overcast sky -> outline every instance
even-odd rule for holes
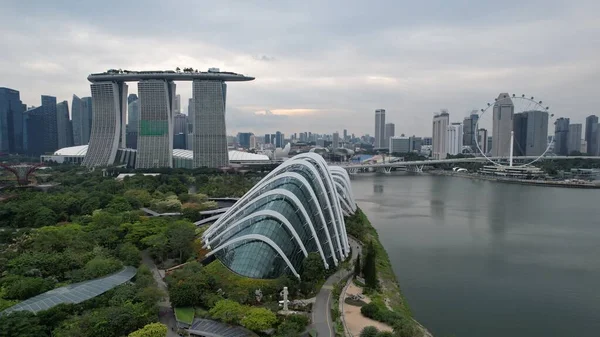
[[[587,115],[600,113],[597,102],[600,85],[600,1],[508,0],[500,1],[448,0],[426,1],[325,1],[321,0],[283,1],[195,1],[114,0],[92,1],[0,0],[0,85],[20,90],[23,102],[39,106],[41,93],[71,102],[71,95],[90,96],[88,74],[114,68],[137,70],[172,69],[178,66],[204,70],[215,67],[256,77],[253,82],[229,83],[227,108],[228,134],[250,131],[260,134],[279,130],[287,134],[305,131],[331,133],[345,129],[354,134],[374,134],[374,110],[386,108],[388,122],[396,123],[396,133],[430,136],[433,112],[448,108],[452,122],[459,122],[473,109],[480,109],[502,92],[532,95],[543,100],[557,116],[571,117],[571,123],[582,123]],[[191,82],[177,82],[185,111],[191,94]],[[130,93],[137,91],[135,84],[130,84]]]

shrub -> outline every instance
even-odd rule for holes
[[[363,328],[361,332],[360,333],[360,337],[375,337],[378,335],[379,331],[376,327],[372,326],[368,326],[364,328]]]
[[[254,331],[265,331],[272,328],[277,321],[276,315],[271,311],[267,309],[263,308],[250,308],[247,312],[241,321],[242,326]]]

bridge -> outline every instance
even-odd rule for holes
[[[508,162],[509,158],[507,157],[470,157],[468,158],[445,159],[431,160],[405,161],[401,161],[377,163],[335,163],[334,165],[339,166],[345,169],[350,173],[356,173],[362,170],[371,169],[381,170],[386,173],[390,173],[392,168],[405,168],[409,171],[414,172],[422,172],[423,167],[427,165],[465,163],[484,163],[488,162],[488,159],[497,162],[505,161]],[[539,158],[539,160],[557,160],[580,159],[593,159],[600,160],[600,157],[594,156],[547,156]],[[538,156],[517,156],[512,158],[514,162],[523,161],[532,161],[538,159]]]

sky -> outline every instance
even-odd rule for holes
[[[18,89],[26,105],[39,105],[41,94],[57,96],[59,101],[91,95],[87,75],[109,69],[162,70],[189,67],[206,71],[210,66],[255,77],[253,82],[228,83],[227,106],[227,132],[232,135],[238,132],[271,133],[281,131],[287,134],[306,131],[330,134],[345,129],[357,135],[374,134],[375,109],[387,109],[386,122],[396,123],[396,134],[431,136],[433,114],[447,108],[452,122],[459,122],[473,110],[483,108],[502,92],[536,96],[557,116],[571,117],[571,123],[583,123],[587,115],[600,113],[597,102],[600,79],[600,1],[511,0],[499,1],[438,0],[432,1],[324,1],[320,0],[286,1],[199,1],[112,0],[94,1],[0,0],[0,86]],[[187,100],[191,95],[191,82],[177,82],[177,92],[181,95],[183,109],[187,111]],[[136,83],[130,83],[129,92],[137,92]]]

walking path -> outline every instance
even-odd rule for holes
[[[319,337],[334,337],[335,335],[334,329],[335,325],[331,316],[331,301],[333,286],[340,281],[350,275],[354,272],[353,268],[354,262],[359,253],[362,255],[362,249],[359,243],[353,239],[349,238],[350,245],[352,249],[352,254],[350,266],[352,267],[349,271],[345,269],[339,270],[328,278],[317,295],[312,310],[312,322],[311,326],[317,331]]]
[[[170,302],[166,283],[164,282],[163,278],[152,259],[147,251],[143,251],[142,254],[142,261],[151,271],[154,279],[159,289],[164,292],[164,297],[157,303],[159,307],[159,321],[167,326],[167,337],[180,337],[175,331],[177,331],[177,322],[175,318],[174,312]]]

